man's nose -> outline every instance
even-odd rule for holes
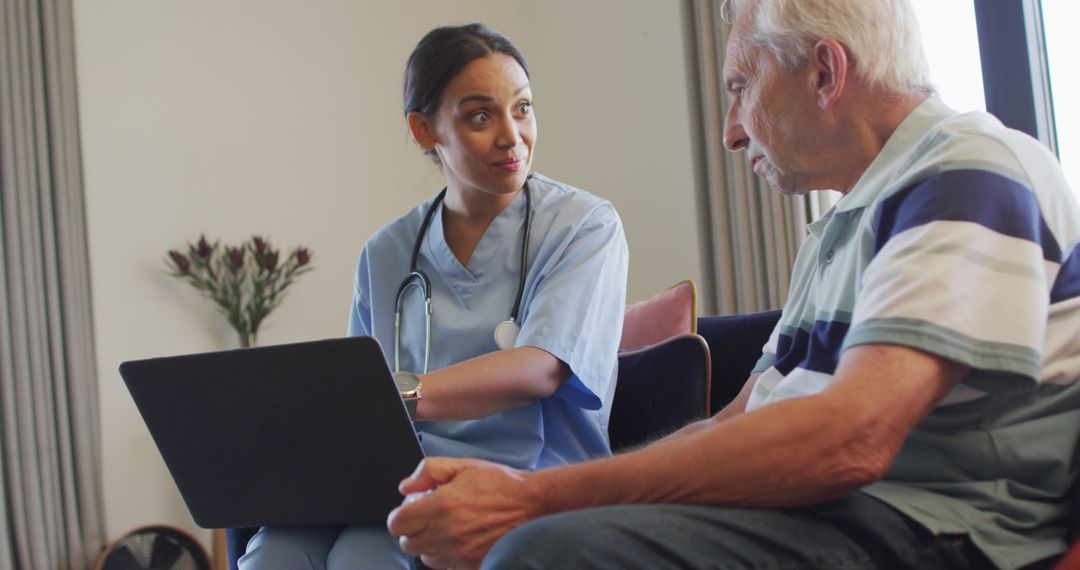
[[[746,148],[749,143],[749,138],[742,126],[736,111],[736,105],[731,105],[726,113],[723,133],[724,145],[728,150],[734,152]]]

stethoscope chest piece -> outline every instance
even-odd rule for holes
[[[506,320],[497,325],[494,331],[494,340],[499,349],[507,349],[515,347],[520,331],[520,326],[515,322],[511,320]]]

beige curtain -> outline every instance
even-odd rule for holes
[[[0,507],[0,568],[25,569],[89,568],[104,545],[98,406],[90,307],[90,296],[76,98],[71,0],[0,0],[0,284]]]
[[[751,171],[743,153],[729,153],[723,146],[723,125],[730,98],[723,85],[722,70],[725,47],[730,27],[721,17],[722,0],[687,0],[686,11],[691,41],[690,54],[695,94],[695,136],[701,153],[698,157],[703,226],[707,229],[707,262],[702,294],[705,314],[729,314],[780,308],[786,299],[791,270],[798,247],[806,233],[805,225],[821,215],[835,199],[830,193],[815,193],[802,197],[785,197],[768,187]]]

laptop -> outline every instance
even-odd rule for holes
[[[423,455],[418,438],[378,342],[372,337],[355,337],[123,362],[119,370],[193,518],[203,528],[306,525],[350,523],[384,524],[387,514],[404,499],[396,489],[400,480],[412,473]]]

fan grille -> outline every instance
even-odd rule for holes
[[[106,554],[100,569],[105,570],[211,570],[207,554],[195,540],[185,533],[176,528],[156,526],[136,529],[118,540]]]

